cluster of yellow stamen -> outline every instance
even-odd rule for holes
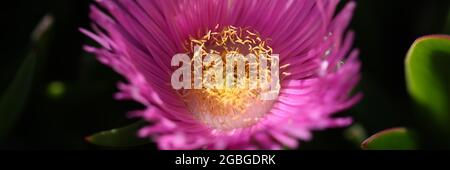
[[[249,88],[251,81],[249,78],[250,70],[250,64],[255,64],[260,65],[260,61],[253,63],[248,62],[247,54],[252,54],[255,56],[265,56],[270,66],[271,57],[273,50],[265,40],[261,39],[259,34],[250,30],[251,29],[229,26],[225,27],[219,30],[219,25],[213,30],[209,30],[205,35],[196,37],[190,37],[185,46],[187,52],[194,56],[194,47],[200,47],[200,55],[204,58],[209,54],[213,54],[221,56],[221,60],[214,63],[226,65],[227,62],[235,62],[226,60],[227,54],[243,54],[245,62],[245,74],[244,86],[238,86],[226,87],[224,80],[223,88],[206,88],[204,85],[202,89],[197,89],[185,90],[182,94],[184,99],[189,106],[196,107],[190,109],[200,114],[209,114],[213,116],[231,116],[231,120],[235,120],[243,118],[242,114],[246,112],[250,105],[258,106],[266,101],[260,101],[260,94],[266,90],[257,86],[259,88]],[[203,65],[201,71],[205,74],[210,74],[215,75],[210,71],[211,65]],[[234,76],[237,81],[238,76],[235,71],[231,72],[223,70],[224,78],[228,76]],[[266,73],[267,77],[266,81],[270,81],[270,69],[258,70]],[[249,126],[257,118],[246,118],[249,119],[240,121],[248,121]],[[215,122],[225,124],[228,122]],[[258,78],[258,82],[262,82]],[[204,84],[206,80],[202,80]],[[223,60],[225,63],[221,63]],[[238,83],[235,81],[234,84]]]
[[[222,31],[218,32],[210,30],[209,29],[208,33],[199,39],[195,39],[194,37],[190,37],[187,48],[188,51],[192,50],[194,46],[201,46],[204,53],[208,53],[217,54],[224,56],[224,54],[237,53],[239,54],[252,53],[258,56],[260,54],[272,54],[273,50],[270,46],[268,46],[266,41],[262,40],[259,35],[259,34],[251,31],[247,28],[239,28],[232,26],[226,26]],[[217,30],[218,26],[214,29]]]

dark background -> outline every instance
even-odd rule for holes
[[[126,111],[142,107],[134,103],[117,101],[111,97],[116,90],[116,82],[123,79],[107,67],[100,64],[91,56],[82,51],[82,45],[91,41],[78,32],[78,27],[89,27],[88,10],[90,0],[15,0],[2,3],[0,35],[0,95],[5,91],[30,48],[30,34],[44,15],[51,14],[56,20],[51,32],[48,47],[33,83],[32,92],[27,101],[24,111],[6,141],[0,141],[0,149],[102,149],[86,143],[84,137],[96,132],[126,125],[134,121],[125,117]],[[356,31],[356,41],[355,46],[361,50],[362,70],[363,78],[357,89],[365,94],[364,99],[356,106],[343,114],[354,116],[356,124],[360,124],[368,135],[390,127],[405,126],[414,128],[417,124],[414,115],[414,107],[406,90],[404,74],[404,57],[414,40],[424,35],[448,32],[444,30],[450,6],[450,0],[413,0],[403,1],[381,0],[360,0],[352,24],[352,29]],[[345,136],[346,128],[315,133],[315,140],[300,147],[304,149],[358,149],[358,145]],[[55,81],[62,82],[65,86],[65,93],[56,98],[49,96],[47,90],[49,84]],[[154,148],[153,144],[142,148]]]

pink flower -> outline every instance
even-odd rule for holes
[[[85,50],[95,54],[100,62],[109,66],[126,78],[129,82],[118,84],[120,92],[116,94],[116,98],[136,101],[144,105],[147,109],[130,112],[130,116],[143,118],[150,123],[138,132],[140,137],[153,139],[161,149],[268,149],[297,148],[300,141],[312,140],[312,131],[348,126],[352,120],[347,117],[336,118],[334,114],[353,106],[361,97],[361,93],[351,97],[350,92],[359,80],[360,63],[357,58],[358,52],[352,49],[353,33],[345,33],[355,7],[355,2],[350,2],[335,16],[335,9],[340,0],[288,0],[284,1],[264,0],[98,0],[98,5],[92,5],[90,17],[94,20],[92,31],[80,30],[85,34],[100,44],[101,48],[86,46]],[[178,91],[171,87],[171,76],[175,69],[171,65],[171,60],[174,55],[180,53],[193,53],[192,44],[203,45],[205,51],[217,50],[219,54],[223,54],[225,48],[255,53],[244,49],[258,47],[279,55],[280,61],[280,91],[277,99],[270,102],[263,102],[247,94],[259,95],[258,92],[243,89],[237,93],[217,91],[208,94],[205,89]],[[241,38],[249,41],[244,43]],[[227,41],[219,40],[225,37]],[[237,43],[244,45],[233,45]]]

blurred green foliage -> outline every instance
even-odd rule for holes
[[[33,80],[35,75],[37,71],[35,66],[38,64],[38,60],[43,59],[44,55],[45,55],[48,41],[48,38],[50,34],[53,23],[53,18],[50,16],[45,16],[34,30],[31,37],[30,42],[31,42],[30,49],[27,55],[18,70],[14,77],[14,79],[8,86],[2,97],[0,97],[0,142],[4,140],[8,135],[15,124],[26,104],[29,92],[33,84]]]
[[[433,35],[420,38],[414,43],[409,51],[405,62],[406,68],[407,85],[409,92],[416,103],[418,108],[416,112],[421,112],[416,116],[420,118],[421,131],[423,135],[426,144],[441,148],[446,148],[450,147],[450,71],[450,36],[444,35]]]
[[[61,82],[57,81],[56,81],[49,83],[47,90],[47,95],[51,98],[58,99],[62,97],[63,97],[64,94],[66,89],[65,88],[65,84]]]
[[[415,138],[415,135],[410,131],[405,128],[392,128],[394,129],[390,129],[382,131],[372,136],[363,142],[361,148],[367,150],[406,150],[417,149],[419,148]]]
[[[409,52],[406,61],[406,71],[408,86],[408,88],[413,98],[430,112],[428,115],[435,121],[438,126],[450,130],[449,121],[450,123],[450,68],[449,70],[450,62],[450,36],[427,36],[429,37],[424,37],[416,41]]]
[[[132,124],[128,126],[101,132],[94,134],[86,138],[86,141],[93,144],[106,147],[130,147],[143,145],[151,143],[150,139],[146,139],[138,138],[138,132],[140,128],[144,127],[147,123],[146,121],[139,121],[137,122]]]

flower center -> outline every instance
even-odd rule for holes
[[[227,131],[242,128],[249,127],[257,123],[272,107],[274,100],[262,100],[262,95],[272,90],[261,85],[265,83],[270,84],[272,80],[271,67],[260,67],[263,65],[274,65],[275,62],[270,58],[272,54],[272,48],[256,33],[247,28],[240,28],[229,26],[219,30],[217,26],[214,30],[210,30],[204,35],[197,38],[191,37],[185,46],[187,51],[194,56],[196,46],[202,59],[211,54],[218,56],[222,60],[215,60],[214,65],[222,65],[224,69],[212,69],[213,65],[211,63],[202,65],[200,69],[204,76],[209,76],[213,80],[219,80],[217,76],[223,75],[220,79],[228,81],[218,81],[216,85],[220,86],[220,88],[208,88],[207,81],[204,77],[202,81],[203,85],[201,89],[191,89],[179,91],[188,108],[193,114],[195,118],[202,122],[209,127],[221,131]],[[244,62],[239,69],[239,64],[229,62],[239,62],[228,57],[231,55],[241,55]],[[193,72],[198,69],[193,68]],[[249,75],[259,75],[253,77]],[[231,76],[231,82],[228,80]],[[258,68],[258,70],[252,69],[253,68]],[[258,56],[253,58],[250,56]]]

